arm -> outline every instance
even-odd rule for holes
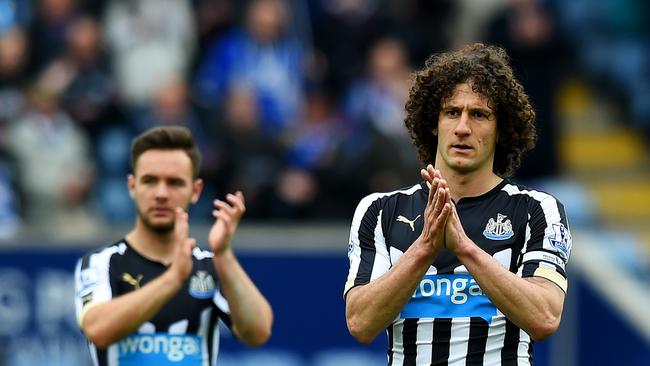
[[[213,262],[221,283],[224,295],[228,301],[233,324],[232,328],[237,337],[247,344],[253,346],[259,346],[265,343],[270,337],[273,318],[272,310],[269,304],[240,265],[232,250],[231,239],[245,210],[243,194],[240,192],[226,195],[226,201],[216,200],[214,204],[217,209],[213,214],[217,220],[212,227],[209,236],[209,241],[214,254]]]
[[[546,278],[538,277],[521,278],[504,267],[491,256],[480,248],[465,234],[454,206],[451,215],[447,223],[446,232],[446,246],[466,267],[473,276],[481,288],[499,310],[509,319],[519,327],[524,330],[535,340],[545,339],[557,330],[562,313],[565,294],[560,287]]]
[[[346,299],[346,323],[351,335],[360,342],[366,344],[371,343],[378,334],[389,326],[412,296],[417,286],[430,266],[435,256],[421,237],[399,258],[401,259],[387,272],[376,280],[364,285],[354,287],[347,292]]]
[[[349,290],[346,296],[346,319],[348,328],[352,336],[363,343],[369,343],[396,318],[401,310],[411,297],[420,281],[443,246],[444,227],[452,206],[446,203],[449,199],[445,182],[436,178],[433,182],[429,192],[427,205],[424,214],[424,226],[421,235],[409,248],[390,270],[376,280],[362,286],[357,286]]]
[[[174,260],[168,270],[158,277],[141,288],[103,303],[89,303],[83,311],[80,319],[81,327],[86,337],[99,348],[105,348],[135,331],[146,321],[152,317],[175,295],[191,272],[192,268],[191,252],[196,244],[194,240],[187,238],[188,230],[187,213],[178,208],[176,215],[177,236],[181,242],[178,246]]]

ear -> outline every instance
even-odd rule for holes
[[[133,199],[135,198],[135,177],[133,174],[129,174],[127,177],[127,184],[130,197]]]
[[[197,179],[192,183],[193,185],[192,190],[193,190],[191,202],[193,204],[195,204],[199,199],[204,186],[204,183],[202,179]]]
[[[438,129],[437,127],[432,130],[432,134],[435,136],[438,136]]]

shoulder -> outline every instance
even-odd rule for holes
[[[356,222],[360,222],[369,212],[378,215],[381,210],[388,208],[396,208],[398,205],[407,204],[413,200],[422,199],[422,196],[417,194],[423,192],[423,185],[419,183],[412,186],[388,192],[379,192],[370,194],[361,199],[355,211],[353,221]]]
[[[90,265],[90,261],[95,261],[108,262],[114,255],[118,255],[122,256],[126,253],[129,248],[123,238],[121,240],[109,245],[95,249],[86,253],[81,257],[80,261],[82,264],[82,266],[86,266]]]
[[[534,204],[562,204],[557,198],[550,194],[546,192],[529,188],[523,185],[512,182],[506,182],[501,191],[508,195],[510,197],[522,199],[526,200]]]
[[[374,204],[378,204],[385,205],[391,202],[393,202],[403,197],[414,198],[416,193],[423,189],[422,185],[420,183],[400,189],[388,192],[380,192],[372,193],[364,197],[359,203],[357,207],[357,211],[359,211],[359,208],[366,208]]]

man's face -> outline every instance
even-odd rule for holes
[[[445,166],[458,173],[464,174],[486,169],[492,172],[495,152],[497,132],[497,122],[495,113],[488,105],[488,100],[480,94],[473,91],[470,84],[464,83],[456,86],[450,98],[442,102],[437,128],[434,132],[438,138],[438,143],[436,159],[436,166],[441,168]]]
[[[154,150],[146,150],[136,161],[133,175],[129,175],[128,179],[129,191],[135,202],[139,221],[147,228],[157,233],[164,234],[174,230],[175,208],[180,207],[186,210],[189,204],[197,201],[202,188],[202,180],[192,180],[192,164],[188,155],[182,150]]]

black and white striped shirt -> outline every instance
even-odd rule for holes
[[[229,328],[231,324],[229,307],[225,297],[220,292],[211,252],[195,248],[193,252],[193,266],[192,273],[177,293],[148,321],[141,325],[137,331],[105,349],[100,349],[89,342],[90,353],[95,366],[164,365],[195,366],[211,366],[216,365],[219,343],[218,320],[222,320]],[[84,255],[78,262],[75,271],[75,281],[76,293],[75,300],[77,317],[80,322],[87,311],[94,306],[126,293],[136,290],[165,272],[168,268],[161,263],[145,258],[132,248],[125,240]]]
[[[445,249],[433,262],[417,288],[413,296],[387,330],[389,347],[388,352],[388,365],[530,365],[532,361],[532,341],[529,335],[511,322],[493,305],[461,262]],[[528,189],[504,180],[490,191],[480,196],[462,198],[455,204],[466,234],[481,248],[519,277],[543,277],[552,281],[566,291],[567,281],[565,266],[569,258],[572,242],[563,205],[549,194]],[[387,193],[375,193],[364,198],[357,207],[351,227],[349,249],[350,270],[345,287],[345,295],[354,286],[367,284],[385,274],[422,232],[423,218],[429,187],[423,182],[410,188]]]

